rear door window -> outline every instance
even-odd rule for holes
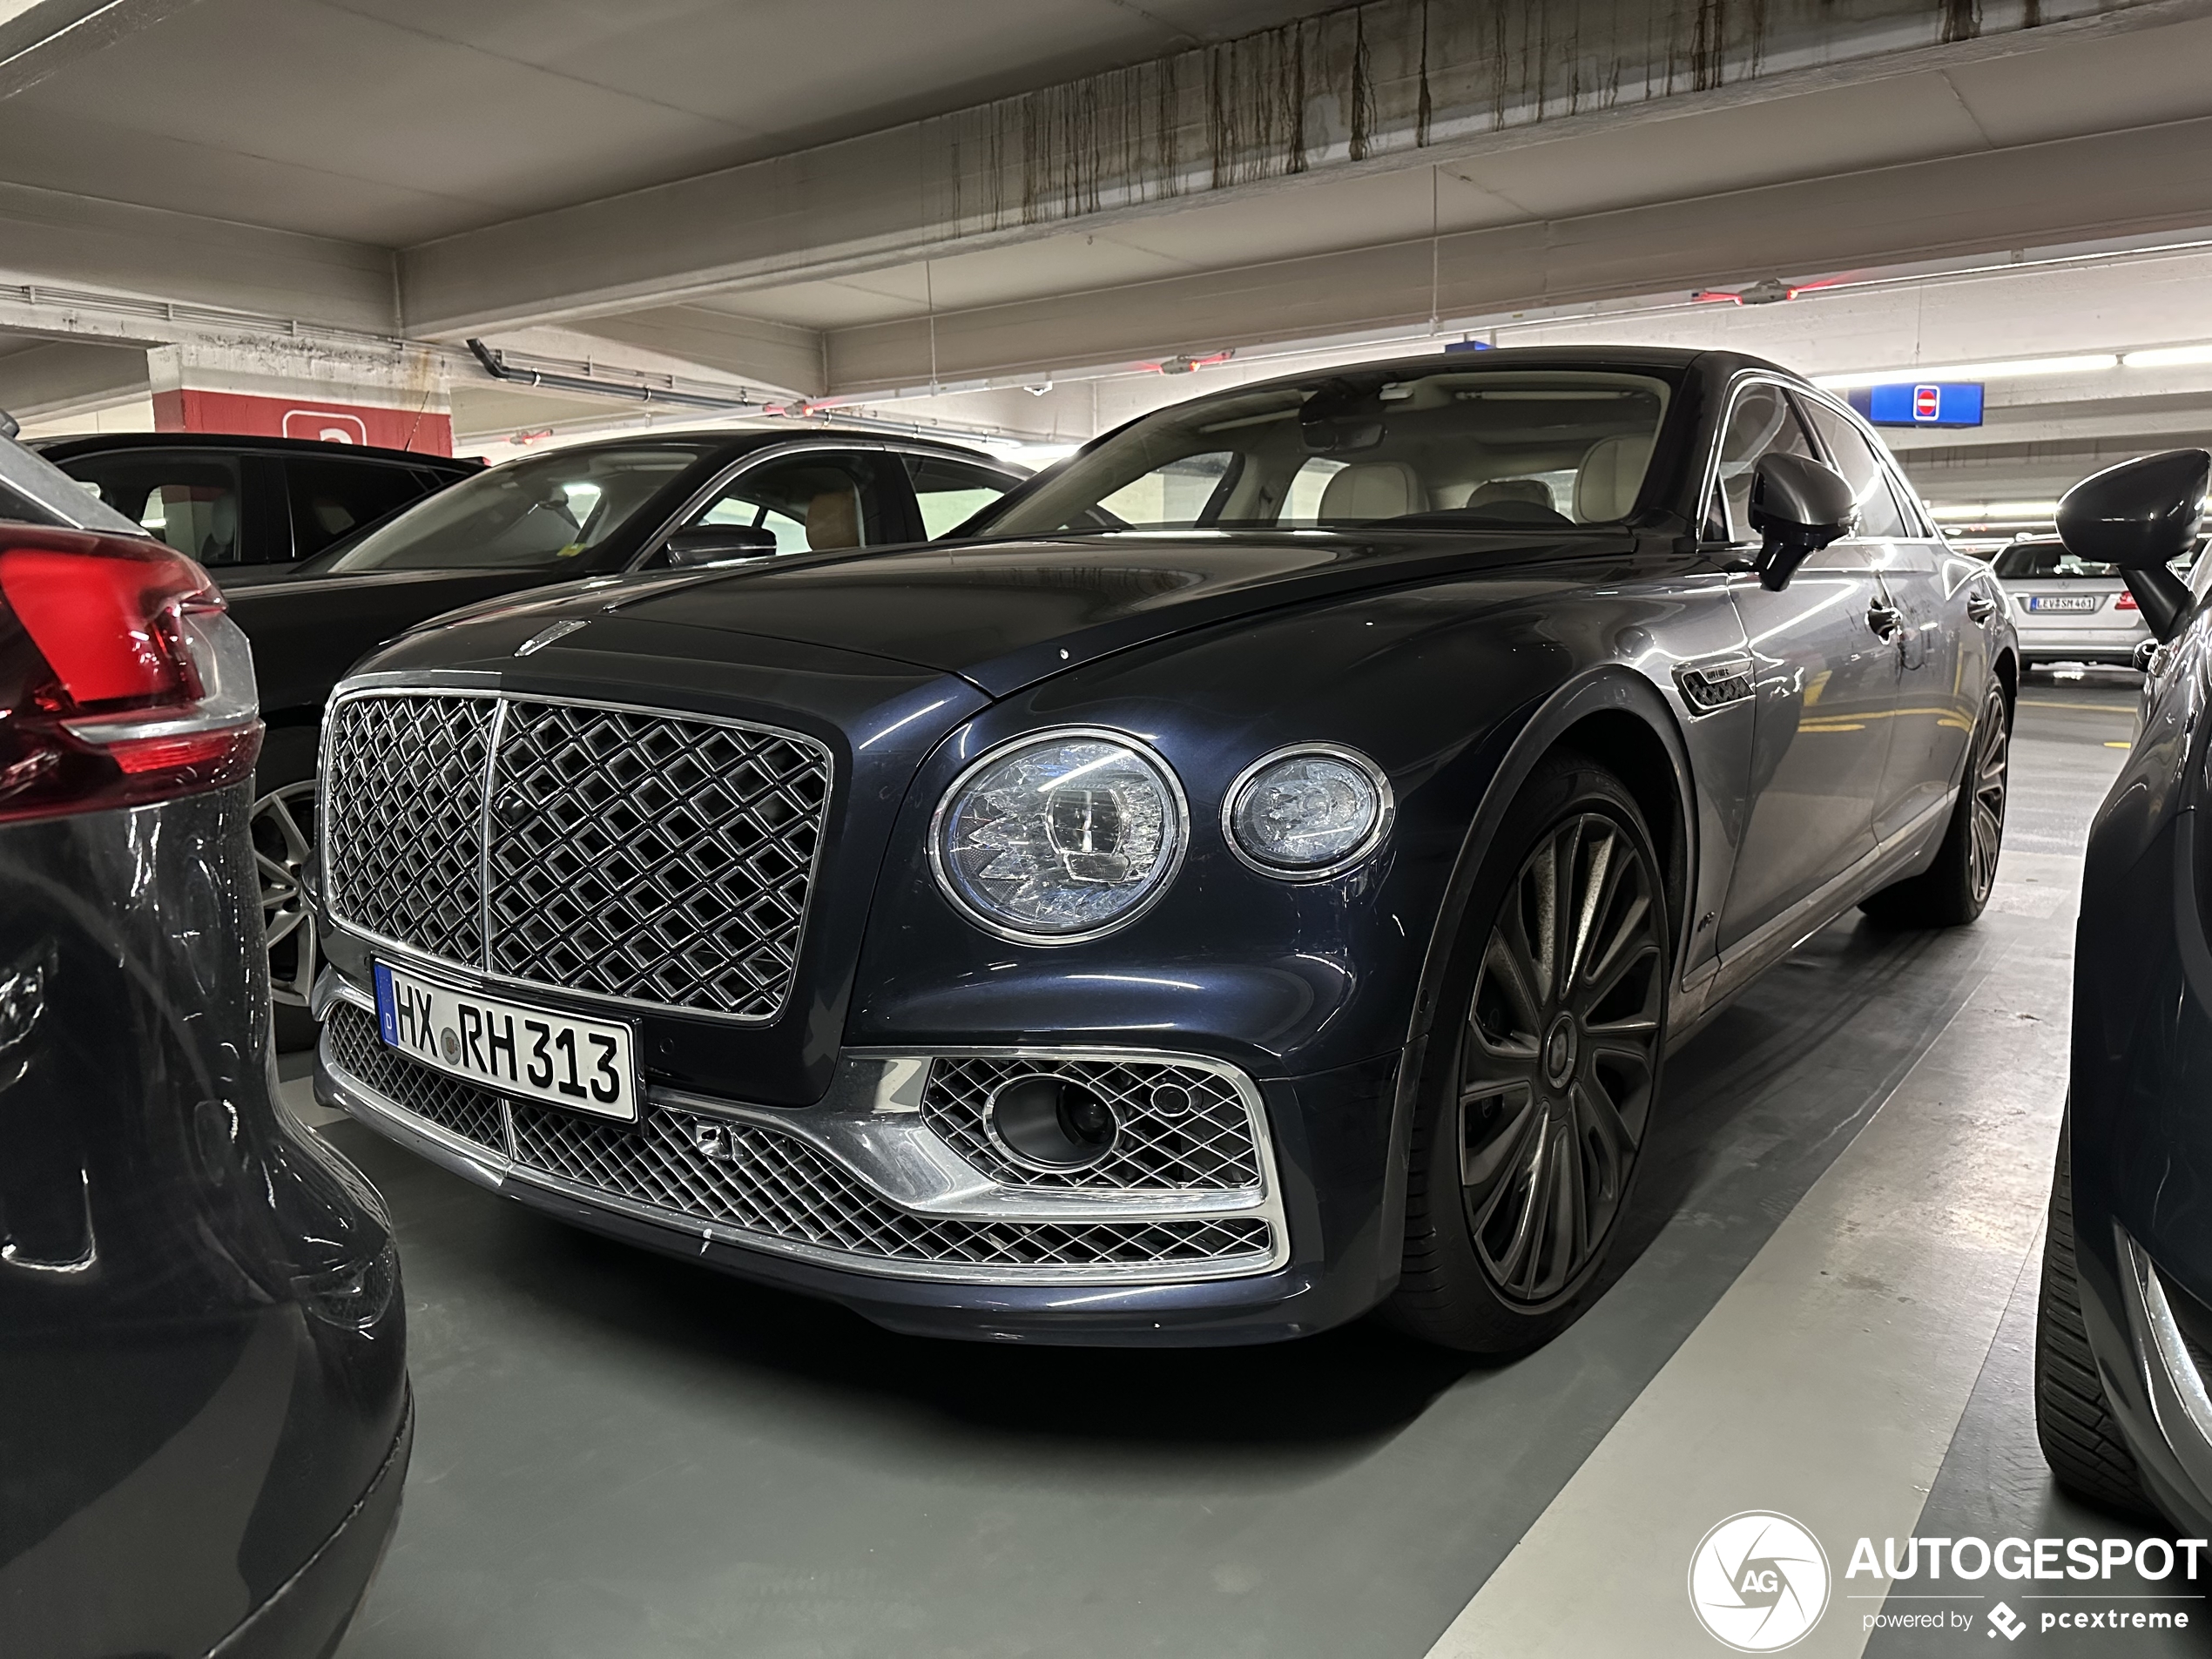
[[[88,455],[57,463],[71,475],[96,489],[102,502],[175,549],[212,570],[283,557],[282,550],[253,546],[242,533],[240,468],[233,457],[183,452],[134,451]]]
[[[286,489],[295,557],[309,557],[341,538],[418,498],[424,491],[415,469],[388,463],[362,460],[293,455],[284,459]]]
[[[927,539],[940,538],[999,500],[1020,482],[1015,476],[953,458],[907,455],[903,458],[921,520],[921,534]]]

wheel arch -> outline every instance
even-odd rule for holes
[[[1408,1155],[1430,1039],[1477,872],[1500,823],[1539,764],[1561,749],[1578,752],[1614,771],[1642,809],[1666,867],[1675,962],[1669,972],[1669,991],[1679,982],[1688,906],[1680,901],[1693,890],[1698,855],[1695,785],[1686,744],[1671,705],[1649,678],[1617,664],[1603,664],[1561,685],[1530,711],[1485,787],[1463,839],[1446,894],[1429,935],[1395,1091],[1381,1225],[1384,1238],[1404,1238]],[[1384,1295],[1394,1283],[1402,1248],[1382,1252],[1386,1265]]]

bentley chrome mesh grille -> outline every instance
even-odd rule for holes
[[[908,1211],[876,1193],[845,1167],[807,1142],[767,1127],[649,1105],[637,1126],[613,1123],[488,1094],[413,1061],[382,1044],[373,1015],[341,1001],[328,1010],[325,1052],[333,1068],[406,1111],[495,1150],[504,1150],[507,1120],[512,1118],[512,1159],[523,1177],[535,1170],[680,1218],[707,1222],[764,1241],[895,1267],[901,1264],[981,1280],[1030,1275],[1143,1278],[1147,1270],[1253,1271],[1271,1261],[1277,1243],[1270,1219],[1252,1215],[1047,1220],[993,1220],[935,1217]]]
[[[367,931],[448,960],[475,965],[482,954],[482,844],[484,781],[497,705],[491,698],[449,697],[358,698],[334,711],[323,799],[327,901],[333,912]]]
[[[828,749],[803,734],[659,712],[516,698],[430,691],[354,694],[334,708],[325,780],[324,826],[328,902],[334,919],[375,936],[474,970],[630,1003],[697,1010],[752,1023],[776,1018],[790,997],[832,781]]]
[[[810,738],[606,709],[517,701],[511,705],[501,739],[492,793],[489,971],[632,1001],[710,1009],[756,1021],[773,1017],[790,988],[829,785],[827,753]]]
[[[922,1097],[923,1117],[936,1133],[976,1168],[1003,1184],[1035,1187],[1101,1190],[1236,1190],[1260,1184],[1259,1157],[1250,1113],[1231,1078],[1205,1068],[1144,1061],[991,1056],[940,1056],[933,1061]],[[1073,1078],[1093,1090],[1113,1111],[1118,1129],[1110,1151],[1097,1162],[1072,1171],[1037,1170],[1013,1159],[988,1130],[995,1090],[1016,1078],[1040,1075]]]
[[[382,1042],[375,1016],[348,1002],[334,1002],[327,1015],[326,1035],[331,1062],[354,1078],[423,1118],[469,1141],[502,1152],[507,1149],[501,1097],[405,1058]]]
[[[764,1128],[678,1112],[651,1111],[641,1131],[517,1101],[514,1108],[516,1157],[576,1182],[666,1209],[833,1251],[891,1260],[1011,1269],[1158,1265],[1267,1257],[1272,1242],[1267,1221],[1251,1217],[1098,1222],[979,1221],[926,1217],[905,1211],[879,1197],[810,1144]],[[698,1150],[703,1129],[715,1153]]]

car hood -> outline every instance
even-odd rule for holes
[[[1041,678],[1132,645],[1268,609],[1369,589],[1495,570],[1518,597],[1531,563],[1621,556],[1633,543],[1622,534],[1578,531],[1533,539],[1522,531],[1494,535],[1420,534],[1385,541],[1328,533],[1183,536],[1128,533],[1035,542],[933,545],[873,555],[779,561],[718,573],[676,574],[572,600],[561,611],[589,607],[637,622],[659,622],[856,652],[956,674],[993,696],[1003,696]]]

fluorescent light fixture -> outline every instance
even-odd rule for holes
[[[2055,500],[1938,505],[1927,508],[1930,516],[1941,521],[2000,522],[2023,520],[2043,521],[2054,518],[2059,503]]]
[[[1932,365],[1813,376],[1813,383],[1826,389],[1846,389],[1878,384],[1961,381],[1974,381],[2101,372],[2116,368],[2121,361],[2116,354],[2104,353],[2038,359],[1950,365]]]
[[[2149,368],[2212,363],[2212,345],[2194,345],[2130,351],[2123,354],[2121,361],[2124,367]]]

